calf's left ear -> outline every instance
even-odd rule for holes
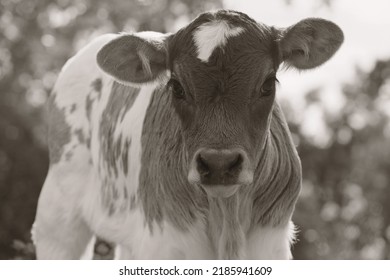
[[[120,35],[105,45],[97,54],[97,62],[100,68],[119,82],[123,84],[135,86],[140,86],[147,83],[151,83],[160,80],[165,80],[169,74],[167,66],[167,51],[166,43],[167,35],[158,33],[146,32],[140,33]]]
[[[281,52],[282,59],[285,63],[298,69],[308,69],[316,67],[322,64],[332,57],[334,53],[338,50],[344,39],[343,31],[335,24],[326,20],[318,18],[307,18],[288,28],[279,30],[279,45]]]

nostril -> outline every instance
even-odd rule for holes
[[[228,167],[228,171],[231,172],[235,171],[241,167],[243,160],[243,158],[241,154],[237,154],[237,155],[232,161]]]
[[[197,168],[200,174],[204,176],[208,174],[210,171],[210,169],[204,158],[199,154],[197,157]]]

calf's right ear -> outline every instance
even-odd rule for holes
[[[166,41],[168,35],[144,32],[146,33],[128,34],[121,35],[108,43],[97,53],[97,62],[100,68],[119,82],[126,85],[139,86],[145,84],[167,79],[169,75],[167,57],[168,59]]]

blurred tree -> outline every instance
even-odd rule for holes
[[[301,125],[292,123],[291,127],[295,134],[299,135],[299,152],[302,161],[304,178],[303,189],[295,214],[295,220],[301,229],[299,236],[300,242],[295,246],[294,254],[297,259],[390,259],[390,189],[390,116],[388,108],[390,107],[390,61],[378,61],[372,71],[365,73],[358,71],[356,81],[353,85],[345,85],[343,91],[344,103],[341,110],[335,115],[327,111],[318,99],[308,96],[306,107],[315,106],[323,112],[324,122],[330,134],[328,143],[320,148],[301,132]]]

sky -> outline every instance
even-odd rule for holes
[[[337,53],[325,64],[313,70],[299,72],[294,70],[281,71],[278,76],[280,83],[278,95],[280,99],[286,99],[291,103],[295,111],[303,111],[303,104],[304,94],[311,90],[321,89],[320,98],[327,111],[336,114],[343,104],[344,100],[341,94],[341,86],[346,83],[352,84],[356,79],[356,67],[368,72],[373,67],[376,60],[390,58],[390,0],[330,0],[330,6],[325,5],[322,0],[287,0],[246,0],[242,1],[230,0],[224,0],[224,7],[244,12],[254,19],[265,24],[280,27],[287,27],[305,18],[312,17],[320,17],[332,21],[341,27],[344,33],[345,41]],[[318,142],[325,133],[325,127],[321,127],[321,112],[313,108],[307,108],[305,113],[301,113],[301,117],[305,123],[303,133],[317,135]]]

